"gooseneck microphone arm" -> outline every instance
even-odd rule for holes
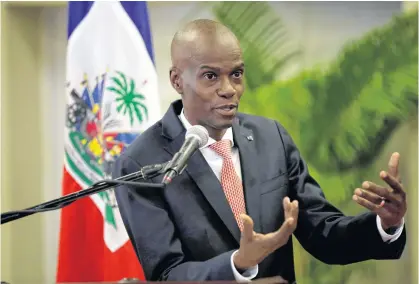
[[[45,212],[60,209],[83,197],[103,191],[111,187],[123,184],[145,189],[156,188],[162,189],[171,182],[173,178],[181,174],[187,165],[188,160],[198,148],[203,146],[207,143],[209,138],[208,132],[203,126],[195,125],[187,130],[184,143],[178,153],[175,154],[171,161],[161,164],[151,165],[143,167],[138,171],[118,178],[113,180],[103,180],[98,182],[87,188],[61,197],[23,210],[6,212],[1,214],[1,224],[7,223],[36,213]],[[144,180],[158,176],[161,174],[165,174],[161,183],[132,182],[139,179]]]
[[[60,209],[83,197],[91,195],[105,190],[111,187],[121,185],[121,184],[134,186],[140,188],[159,188],[161,189],[165,187],[165,184],[159,183],[133,182],[136,180],[143,180],[155,177],[166,172],[166,167],[168,163],[152,165],[143,167],[138,171],[118,178],[114,180],[102,180],[85,189],[78,191],[44,203],[22,210],[5,212],[1,214],[1,224],[6,223],[37,213]]]

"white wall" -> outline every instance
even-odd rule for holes
[[[48,200],[60,197],[61,193],[61,183],[63,164],[64,147],[63,143],[64,133],[66,95],[65,92],[65,67],[67,34],[67,27],[66,23],[67,15],[66,7],[48,7],[41,10],[42,47],[41,98],[42,119],[43,151],[43,199]],[[44,236],[43,238],[45,250],[44,269],[45,279],[50,283],[54,283],[56,272],[59,229],[60,211],[53,211],[44,214]]]
[[[26,8],[3,7],[4,3],[2,3],[2,37],[1,46],[2,60],[1,64],[2,78],[2,123],[1,127],[2,137],[2,177],[1,182],[2,188],[1,205],[2,212],[19,209],[23,209],[43,201],[42,192],[42,154],[40,150],[44,138],[40,134],[41,117],[40,103],[42,102],[40,98],[40,38],[39,19],[40,9],[36,7]],[[43,261],[44,257],[43,242],[43,217],[39,215],[34,215],[12,223],[1,225],[2,241],[2,252],[1,256],[2,280],[14,281],[14,283],[43,282]],[[21,273],[24,268],[25,273]]]

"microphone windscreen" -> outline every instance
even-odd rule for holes
[[[200,125],[195,125],[190,128],[187,131],[185,135],[185,139],[187,139],[192,136],[194,136],[198,138],[199,140],[199,147],[202,147],[206,145],[209,139],[209,135],[207,129],[204,127]]]

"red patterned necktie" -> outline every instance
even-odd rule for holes
[[[224,192],[229,203],[241,232],[243,228],[243,224],[241,219],[240,214],[246,213],[244,195],[243,187],[242,182],[239,177],[235,170],[232,158],[231,150],[232,146],[230,140],[221,140],[209,146],[212,149],[219,155],[223,158],[223,161],[221,175],[221,184],[223,188]]]

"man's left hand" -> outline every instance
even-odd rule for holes
[[[407,210],[406,192],[404,190],[401,181],[398,168],[400,156],[399,153],[393,153],[388,164],[388,172],[384,171],[380,171],[380,178],[386,182],[388,186],[384,187],[368,181],[366,181],[362,184],[362,188],[357,188],[354,193],[353,198],[357,203],[374,212],[380,217],[383,229],[385,230],[391,227],[397,227],[401,225],[404,216]]]

